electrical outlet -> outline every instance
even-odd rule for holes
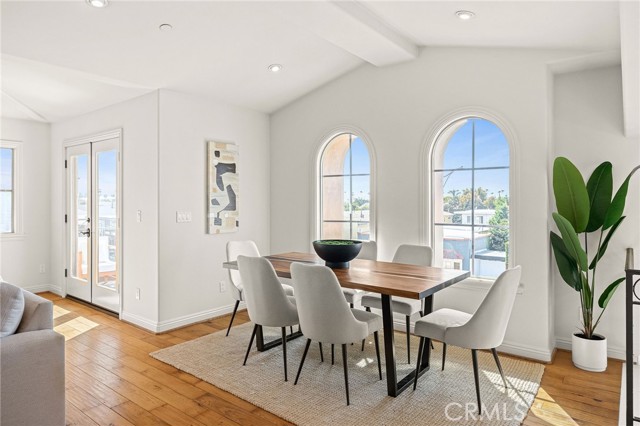
[[[39,267],[39,271],[40,273],[44,273],[46,272],[46,268],[45,264],[40,264]]]
[[[226,292],[226,285],[225,281],[220,281],[219,285],[219,289],[220,293],[222,293]]]
[[[140,300],[140,292],[141,294],[140,288],[136,288],[136,291],[135,296],[136,300]]]

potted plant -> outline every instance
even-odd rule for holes
[[[598,264],[605,254],[613,236],[625,218],[623,215],[630,178],[640,166],[634,168],[613,196],[612,163],[604,162],[593,171],[586,184],[580,172],[567,158],[557,157],[553,167],[553,186],[557,209],[552,215],[560,233],[550,232],[550,239],[558,269],[564,281],[579,293],[581,306],[582,328],[572,336],[572,359],[575,366],[588,371],[604,371],[607,366],[607,341],[605,337],[594,333],[605,310],[614,293],[625,277],[618,278],[604,288],[597,300],[600,311],[596,314],[594,310]],[[598,245],[594,253],[589,253],[589,240],[593,233]]]

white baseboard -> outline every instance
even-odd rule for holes
[[[158,323],[156,321],[150,320],[141,316],[123,311],[120,316],[120,319],[140,327],[148,330],[152,332],[157,332],[157,327]]]
[[[63,292],[61,288],[60,287],[48,284],[44,284],[40,285],[27,287],[23,287],[23,289],[33,293],[51,292],[59,296],[63,296]]]
[[[608,345],[608,357],[621,360],[626,360],[626,353],[625,348]],[[556,336],[556,346],[557,348],[571,351],[572,347],[571,339],[562,338]]]
[[[188,315],[183,316],[168,320],[160,321],[157,326],[157,332],[165,332],[174,329],[183,327],[192,324],[205,321],[216,317],[232,313],[235,303],[234,304],[208,310]],[[241,302],[238,309],[244,309],[244,303]]]
[[[202,322],[220,316],[232,313],[235,303],[234,304],[212,309],[199,312],[192,314],[179,317],[173,319],[156,322],[135,314],[122,312],[121,319],[148,330],[156,333],[160,333],[187,326],[196,323]],[[238,309],[244,309],[245,305],[241,302]]]

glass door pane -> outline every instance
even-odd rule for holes
[[[67,190],[69,206],[67,219],[68,227],[69,266],[68,270],[67,293],[87,301],[91,301],[91,289],[90,285],[91,269],[91,220],[90,145],[78,146],[67,148]]]
[[[92,296],[92,303],[116,312],[119,310],[119,300],[118,255],[119,250],[118,215],[119,208],[118,179],[118,139],[92,143],[93,156],[94,194],[94,226],[95,236],[93,240],[94,260],[94,282]]]

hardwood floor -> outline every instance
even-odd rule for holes
[[[46,292],[40,295],[54,301],[54,325],[56,330],[66,336],[66,379],[67,425],[194,425],[290,425],[286,421],[210,384],[150,357],[150,352],[227,328],[229,315],[160,335],[147,332],[82,304]],[[524,422],[525,425],[617,425],[622,362],[611,360],[605,373],[589,373],[572,367],[570,352],[559,351],[553,363],[547,365],[536,400]],[[247,312],[238,312],[234,323],[238,325],[248,321]]]

